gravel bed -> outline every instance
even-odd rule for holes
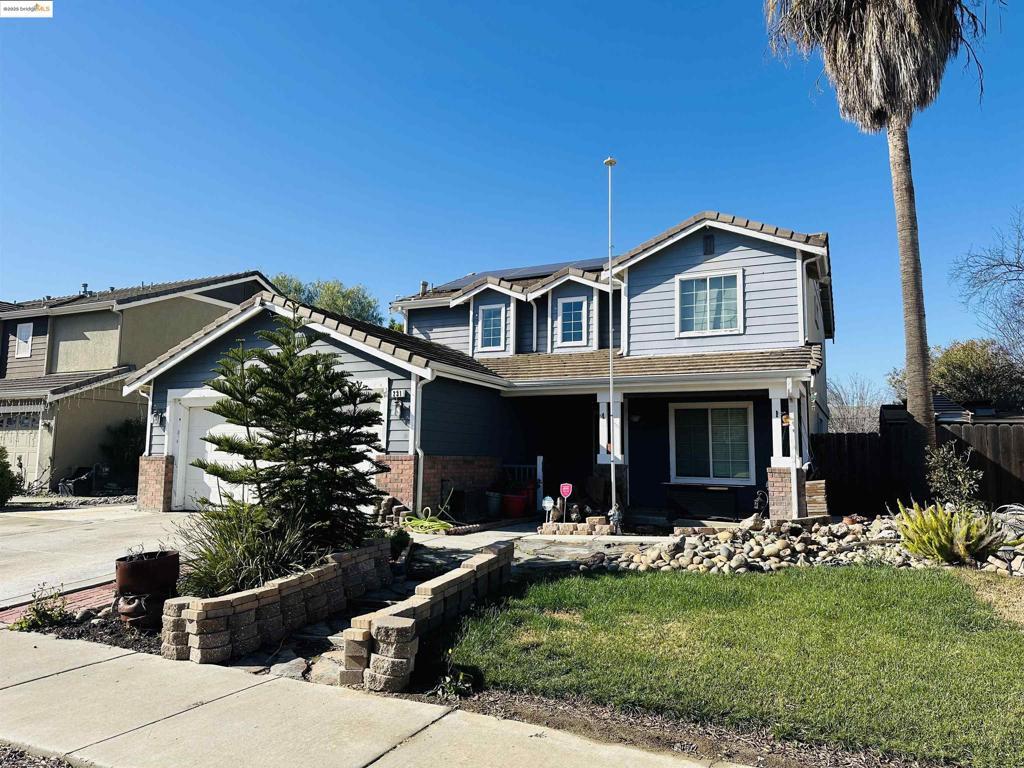
[[[61,758],[53,757],[42,757],[33,755],[10,745],[0,743],[0,768],[72,768],[71,764]]]

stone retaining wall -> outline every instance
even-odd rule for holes
[[[586,517],[586,522],[559,522],[545,523],[538,527],[537,532],[543,535],[612,535],[613,531],[612,527],[609,523],[605,515]]]
[[[343,631],[344,649],[323,654],[314,667],[312,682],[337,685],[364,684],[368,690],[396,692],[405,689],[413,670],[421,636],[466,612],[473,603],[497,591],[510,579],[514,550],[512,541],[484,547],[484,551],[463,562],[460,567],[417,586],[415,595],[387,608],[352,618],[351,628]]]
[[[162,653],[165,658],[203,663],[222,663],[255,651],[261,644],[278,642],[289,632],[310,623],[318,622],[347,606],[347,600],[391,582],[390,557],[390,540],[381,539],[358,549],[329,554],[324,564],[300,573],[274,579],[261,587],[214,598],[178,597],[164,603]]]

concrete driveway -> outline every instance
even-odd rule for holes
[[[114,560],[125,553],[128,548],[142,545],[149,549],[161,543],[171,543],[174,523],[186,517],[186,513],[142,513],[129,504],[61,509],[22,509],[0,510],[0,607],[16,604],[28,599],[33,589],[42,582],[70,589],[113,578]]]

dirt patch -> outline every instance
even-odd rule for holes
[[[97,624],[87,621],[83,623],[62,625],[47,629],[46,632],[62,639],[77,639],[90,641],[149,654],[160,655],[161,638],[159,633],[143,633],[127,627],[118,618],[101,619]]]
[[[0,768],[72,768],[71,764],[62,759],[55,757],[42,757],[30,754],[7,744],[0,744]]]
[[[539,725],[576,734],[600,742],[623,744],[657,752],[665,752],[713,762],[722,760],[764,768],[941,768],[947,764],[889,757],[872,750],[857,752],[829,746],[779,740],[773,736],[768,728],[742,729],[708,724],[690,723],[643,711],[623,711],[574,698],[554,700],[536,696],[500,691],[485,691],[474,696],[447,703],[472,712]],[[437,698],[421,694],[397,694],[403,697],[438,704]]]
[[[963,568],[958,568],[953,571],[976,591],[977,596],[991,605],[999,616],[1024,627],[1024,579],[1009,577],[997,574]]]

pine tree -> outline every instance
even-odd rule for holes
[[[208,434],[204,439],[223,452],[241,457],[233,464],[195,460],[193,464],[226,483],[252,490],[271,522],[278,520],[302,527],[315,549],[360,544],[368,523],[363,511],[383,496],[370,479],[387,468],[372,460],[372,453],[381,451],[374,429],[381,423],[380,411],[371,407],[379,398],[349,376],[339,365],[338,355],[313,349],[314,338],[297,315],[278,319],[275,329],[257,333],[269,346],[262,349],[238,347],[227,353],[215,370],[218,376],[209,385],[225,396],[209,409],[245,431],[242,436]]]

